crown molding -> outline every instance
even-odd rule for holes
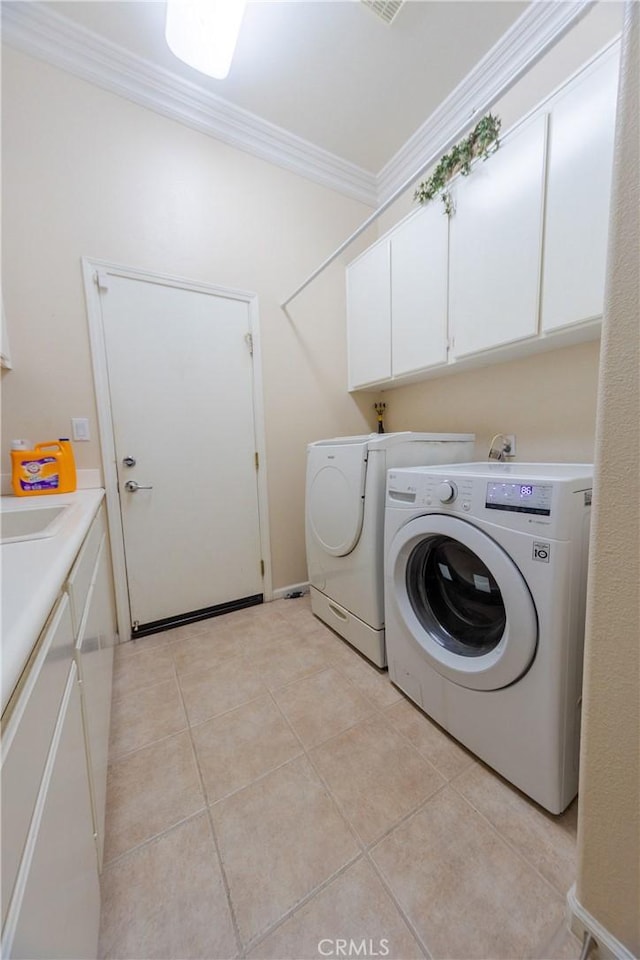
[[[421,176],[425,168],[470,128],[475,117],[489,109],[530,67],[586,13],[596,0],[569,0],[565,2],[532,2],[524,13],[380,171],[378,176],[289,132],[128,51],[49,9],[42,0],[2,3],[2,38],[3,42],[158,113],[373,207],[383,203],[404,185]]]
[[[29,2],[2,3],[2,40],[9,45],[156,112],[224,142],[369,205],[374,206],[377,199],[377,180],[374,174],[238,107],[199,86],[145,60],[51,10],[40,0]]]
[[[589,10],[595,0],[569,0],[569,2],[532,2],[521,16],[380,171],[378,175],[378,202],[383,203],[412,178],[417,179],[424,167],[440,154],[446,151],[501,97]]]

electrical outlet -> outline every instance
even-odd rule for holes
[[[507,458],[511,459],[516,456],[516,434],[505,434],[504,437],[505,442],[504,453]]]

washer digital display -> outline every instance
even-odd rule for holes
[[[486,509],[491,509],[546,516],[551,516],[551,504],[552,486],[544,484],[493,482],[488,482],[485,503]]]

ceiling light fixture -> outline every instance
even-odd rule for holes
[[[229,72],[247,0],[167,0],[165,35],[168,46],[175,56],[201,73],[216,79],[225,79]]]

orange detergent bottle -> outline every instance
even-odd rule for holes
[[[58,440],[38,443],[31,449],[26,449],[24,441],[13,441],[11,450],[12,468],[12,487],[16,496],[24,496],[69,493],[75,491],[77,486],[75,462],[71,443],[66,437]]]

